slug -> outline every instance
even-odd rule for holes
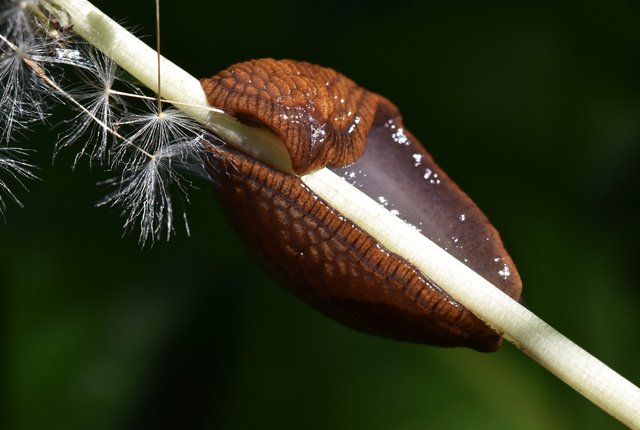
[[[222,109],[243,123],[272,130],[283,142],[290,156],[292,172],[280,171],[227,145],[216,149],[209,166],[219,200],[239,234],[270,272],[290,291],[326,315],[360,331],[399,340],[448,347],[463,346],[486,352],[497,350],[502,337],[458,303],[406,260],[388,251],[365,231],[352,223],[305,186],[299,176],[326,167],[339,174],[515,299],[520,300],[521,280],[495,229],[479,209],[434,162],[418,141],[404,126],[398,109],[384,97],[368,91],[334,70],[303,62],[288,60],[260,59],[236,64],[201,83],[210,105]]]

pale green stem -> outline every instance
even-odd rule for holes
[[[579,347],[490,283],[371,199],[327,169],[301,177],[306,185],[335,209],[366,231],[388,249],[411,262],[450,295],[539,363],[611,415],[631,428],[640,429],[640,389]],[[156,53],[85,0],[54,0],[72,17],[74,29],[77,33],[106,54],[150,89],[157,89]],[[226,141],[263,160],[269,151],[281,151],[280,144],[264,133],[256,135],[256,129],[239,124],[231,117],[210,111],[204,93],[197,80],[171,62],[163,58],[161,63],[162,71],[162,97],[179,103],[179,107],[195,119],[205,124]],[[266,157],[268,164],[289,172],[290,166],[282,162],[282,154]]]
[[[160,61],[161,69],[161,96],[166,100],[179,102],[175,105],[196,120],[206,125],[226,142],[235,146],[247,153],[282,171],[292,172],[290,159],[284,145],[273,133],[266,129],[246,126],[239,123],[234,118],[218,111],[212,111],[198,80],[163,56]],[[158,86],[157,53],[143,42],[107,16],[89,2],[84,0],[55,0],[54,3],[67,12],[72,19],[74,31],[113,60],[148,88],[157,91]]]
[[[534,314],[428,239],[373,200],[356,190],[346,182],[328,170],[324,169],[302,178],[306,185],[333,207],[340,208],[341,213],[357,225],[362,226],[386,248],[406,258],[455,299],[500,333],[524,352],[608,413],[632,428],[640,428],[640,389],[618,374],[550,326]]]

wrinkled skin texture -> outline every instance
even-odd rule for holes
[[[252,124],[271,127],[284,140],[291,153],[294,169],[303,172],[327,165],[370,196],[382,202],[400,216],[515,299],[519,300],[521,292],[520,278],[496,231],[477,207],[433,161],[419,143],[404,127],[397,108],[381,96],[368,92],[334,71],[306,63],[265,59],[242,63],[201,82],[212,105],[223,109]],[[387,251],[365,231],[355,226],[308,189],[298,176],[280,172],[227,146],[212,151],[210,168],[220,200],[240,235],[273,275],[289,290],[325,314],[358,330],[399,340],[442,346],[463,346],[482,351],[492,351],[500,347],[501,337],[454,300],[407,261]],[[324,130],[322,141],[312,144],[318,129]],[[292,119],[292,112],[298,112],[301,105],[304,113]]]

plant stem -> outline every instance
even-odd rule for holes
[[[172,62],[163,57],[158,61],[157,52],[110,18],[86,0],[55,0],[54,3],[68,13],[73,23],[73,31],[113,60],[148,88],[155,92],[159,87],[158,82],[157,63],[161,66],[161,96],[169,101],[175,101],[177,107],[196,120],[208,127],[226,142],[231,144],[282,171],[291,172],[292,170],[288,153],[281,141],[270,130],[242,125],[233,118],[210,107],[198,80]]]
[[[327,169],[301,177],[305,184],[315,193],[346,217],[366,231],[388,249],[411,262],[455,299],[535,360],[608,413],[629,427],[640,429],[640,389],[632,384],[575,344],[497,288],[371,199]],[[162,57],[162,95],[195,119],[209,127],[224,140],[261,159],[265,159],[265,154],[274,153],[265,162],[284,171],[291,171],[290,165],[283,158],[283,145],[266,132],[241,125],[229,116],[212,111],[197,79]],[[54,0],[72,17],[74,31],[103,52],[152,90],[158,89],[155,51],[124,29],[85,0]]]
[[[356,224],[362,226],[386,248],[411,262],[455,299],[528,355],[605,411],[631,428],[640,428],[640,389],[595,358],[506,294],[422,235],[377,203],[328,170],[324,169],[302,177],[306,185],[334,208],[339,208],[342,214]]]

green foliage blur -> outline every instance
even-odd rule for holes
[[[40,181],[28,183],[30,192],[19,192],[26,208],[10,207],[0,231],[1,398],[4,428],[85,430],[144,429],[619,429],[620,425],[509,344],[492,354],[398,343],[357,333],[321,316],[276,285],[258,268],[231,230],[206,182],[197,182],[189,209],[191,237],[181,231],[171,242],[140,250],[135,234],[123,235],[117,211],[92,206],[106,191],[95,184],[110,174],[82,163],[72,172],[74,149],[63,151],[52,164],[52,146],[60,129],[54,124],[40,127],[24,137],[37,152]],[[332,67],[399,105],[407,125],[439,163],[478,204],[498,228],[524,280],[524,302],[544,319],[635,383],[640,384],[639,206],[640,146],[640,3],[629,0],[583,2],[431,1],[344,1],[306,2],[298,0],[203,2],[162,2],[162,52],[198,77],[209,76],[235,62],[258,57],[294,58]],[[154,3],[111,0],[95,3],[153,44]]]

